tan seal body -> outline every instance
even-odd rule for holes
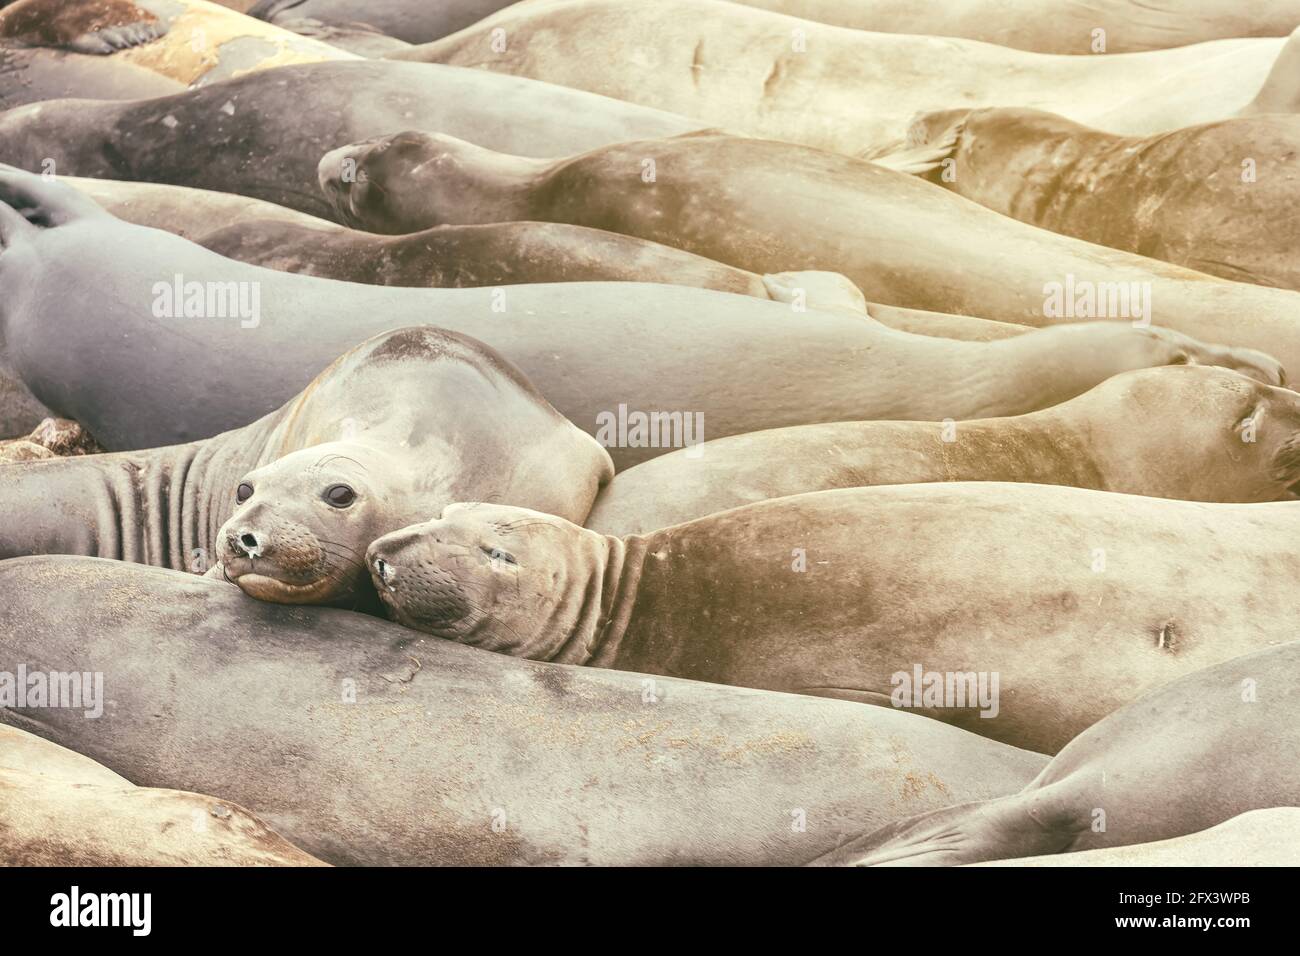
[[[373,601],[363,550],[377,536],[424,518],[473,490],[584,520],[599,486],[613,473],[607,452],[559,415],[510,365],[479,343],[428,326],[381,334],[343,355],[286,405],[246,426],[199,442],[140,451],[0,465],[0,557],[53,553],[99,556],[193,572],[222,574],[257,597],[280,602],[364,605]]]
[[[53,556],[0,561],[0,660],[25,661],[31,671],[57,669],[72,659],[102,673],[115,705],[94,721],[66,708],[0,711],[5,724],[37,718],[42,736],[86,755],[144,787],[180,787],[236,801],[306,852],[333,864],[774,864],[803,862],[894,819],[957,802],[987,799],[1019,790],[1045,766],[1045,758],[910,715],[843,702],[516,660],[416,634],[379,619],[332,609],[259,604],[223,584],[155,568],[99,560]]]
[[[228,801],[177,790],[139,788],[94,761],[14,727],[0,726],[0,866],[319,866],[323,863],[293,846],[243,808]]]
[[[1249,502],[1287,499],[1300,475],[1300,395],[1291,390],[1263,385],[1227,370],[1201,367],[1168,367],[1118,375],[1070,401],[1029,415],[957,423],[851,422],[803,426],[732,436],[667,454],[623,471],[601,490],[585,527],[613,536],[643,533],[762,500],[843,487],[947,481],[1010,481],[1068,485],[1131,494],[1215,502]]]
[[[847,844],[817,862],[825,864],[894,865],[953,865],[1128,846],[1134,863],[1141,856],[1134,844],[1148,844],[1199,833],[1250,811],[1300,805],[1300,776],[1295,772],[1300,751],[1300,697],[1293,692],[1300,675],[1300,642],[1291,641],[1200,670],[1149,692],[1081,733],[1020,793],[993,801],[953,807],[901,821]]]
[[[354,54],[232,11],[205,0],[91,0],[72,4],[61,0],[19,0],[0,11],[0,38],[11,44],[58,49],[81,55],[106,56],[149,70],[189,86],[201,84],[292,64],[358,59]]]
[[[882,32],[959,37],[1035,52],[1080,55],[1115,54],[1185,46],[1217,39],[1248,37],[1287,36],[1300,22],[1300,4],[1293,0],[1167,0],[1163,4],[1128,0],[1086,0],[1064,4],[1054,0],[961,0],[939,4],[918,3],[913,0],[733,0],[744,5],[843,27]]]
[[[1210,664],[1291,639],[1300,604],[1291,582],[1300,565],[1292,543],[1300,523],[1300,503],[1201,504],[1054,486],[981,482],[898,485],[825,491],[764,501],[639,536],[610,538],[548,516],[492,505],[456,504],[432,520],[373,542],[367,556],[380,598],[398,622],[439,636],[521,656],[904,706],[986,736],[1049,753],[1143,691]],[[929,674],[937,674],[947,696],[921,696]]]
[[[1019,106],[1050,110],[1113,132],[1147,134],[1233,116],[1256,96],[1286,41],[1280,38],[1224,40],[1156,52],[1079,57],[1029,53],[969,40],[848,30],[715,0],[563,0],[516,4],[451,36],[389,57],[480,68],[578,88],[679,113],[724,129],[856,155],[901,138],[915,112],[956,107]]]
[[[1086,318],[1127,319],[1167,326],[1200,338],[1268,351],[1287,365],[1300,365],[1300,293],[1233,282],[1018,223],[907,175],[864,161],[785,143],[742,138],[710,132],[608,146],[564,160],[548,161],[501,154],[440,134],[405,132],[333,150],[320,160],[319,177],[341,220],[378,232],[399,233],[444,224],[540,219],[589,226],[661,242],[757,273],[810,269],[840,272],[859,288],[868,302],[1038,326]],[[353,163],[359,172],[354,183],[343,175]]]
[[[1053,115],[1030,110],[987,109],[941,112],[920,118],[914,128],[915,137],[954,139],[947,156],[952,166],[931,172],[930,181],[1003,214],[1055,232],[1174,263],[1228,279],[1290,289],[1300,289],[1300,267],[1295,252],[1300,233],[1300,115],[1265,115],[1237,118],[1148,137],[1121,137],[1088,128]]]
[[[1254,866],[1293,867],[1300,865],[1300,807],[1278,807],[1248,811],[1207,829],[1164,840],[1108,848],[980,863],[971,866],[1068,867],[1120,866],[1125,867],[1177,867],[1181,866],[1236,867]]]

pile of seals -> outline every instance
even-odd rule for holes
[[[1121,0],[1061,11],[1046,0],[948,3],[678,0],[262,0],[17,0],[0,6],[0,863],[125,865],[518,864],[1258,865],[1300,862],[1299,596],[1300,395],[1286,386],[1300,356],[1300,1],[1195,0],[1173,13]]]

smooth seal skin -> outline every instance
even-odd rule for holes
[[[36,398],[87,428],[106,449],[121,450],[194,440],[246,424],[291,398],[322,368],[369,335],[398,326],[427,323],[477,338],[512,362],[563,416],[607,446],[619,469],[693,441],[788,425],[866,419],[945,420],[1020,414],[1059,403],[1124,370],[1183,363],[1228,365],[1272,384],[1282,379],[1281,366],[1262,353],[1201,343],[1175,332],[1123,323],[1083,322],[985,343],[899,333],[847,309],[799,311],[792,305],[700,289],[643,283],[551,283],[476,289],[413,289],[361,285],[279,272],[234,262],[170,234],[122,223],[67,186],[0,167],[0,355]],[[258,309],[209,308],[183,291],[193,283],[197,291],[236,289],[244,305],[257,293]],[[183,299],[205,318],[183,318],[167,301],[180,276]]]
[[[817,862],[825,864],[950,865],[1150,843],[1196,833],[1253,810],[1300,804],[1300,697],[1294,690],[1300,675],[1300,643],[1295,641],[1208,667],[1148,693],[1080,734],[1020,794],[921,815],[846,844]]]
[[[321,862],[293,846],[243,808],[234,803],[194,793],[138,787],[87,758],[14,727],[0,726],[0,866],[322,866]]]
[[[919,117],[911,132],[914,140],[948,139],[947,157],[953,164],[930,172],[928,180],[997,212],[1055,232],[1174,263],[1227,279],[1300,290],[1300,265],[1294,252],[1300,236],[1300,115],[1270,115],[1232,119],[1148,137],[1122,137],[1093,130],[1051,114],[1020,108],[946,111]]]
[[[960,802],[1017,792],[1045,766],[1045,758],[910,715],[842,702],[521,661],[417,635],[378,619],[327,608],[291,608],[253,602],[224,584],[157,569],[81,558],[49,557],[0,561],[0,660],[27,661],[29,672],[69,666],[101,671],[114,706],[94,721],[66,708],[0,711],[0,722],[27,727],[145,786],[189,789],[236,801],[308,853],[333,864],[787,864],[805,861],[894,819]]]
[[[97,556],[225,577],[254,597],[284,603],[315,603],[365,607],[375,604],[363,551],[375,537],[428,517],[447,503],[481,492],[493,500],[517,501],[583,521],[599,487],[613,472],[608,456],[598,444],[565,420],[506,362],[479,343],[428,326],[381,334],[339,358],[284,407],[246,426],[197,443],[132,452],[0,466],[0,557],[50,553]]]
[[[184,90],[183,85],[146,69],[115,60],[41,48],[16,47],[0,44],[0,111],[49,100],[67,98],[81,98],[85,100],[127,100],[169,95]]]
[[[358,21],[370,26],[388,36],[412,43],[428,42],[472,25],[509,4],[510,0],[387,0],[260,0],[245,11],[250,15],[290,29],[301,19],[313,19],[329,25],[345,26]]]
[[[438,225],[520,220],[564,222],[638,236],[761,274],[796,268],[842,272],[871,302],[1039,326],[1081,318],[1144,319],[1207,340],[1266,350],[1289,366],[1300,366],[1300,293],[1220,280],[1182,268],[1018,223],[906,175],[867,162],[788,144],[734,137],[711,132],[609,146],[563,160],[546,161],[506,155],[438,134],[406,132],[333,151],[320,160],[320,180],[343,222],[376,232],[401,233]],[[653,161],[654,182],[645,182],[640,171]],[[1054,282],[1060,291],[1057,302],[1049,293]],[[356,168],[351,181],[341,171]]]
[[[960,37],[1028,51],[1077,55],[1114,54],[1185,46],[1217,39],[1288,35],[1300,21],[1300,3],[1295,0],[1168,0],[1156,3],[1133,0],[1087,0],[1065,4],[1052,0],[962,0],[958,3],[929,4],[906,0],[733,0],[744,5],[849,28],[894,33]],[[1099,52],[1097,30],[1104,31],[1104,48]]]
[[[147,69],[186,85],[196,85],[290,64],[357,59],[352,53],[255,20],[203,0],[94,0],[72,3],[61,0],[19,0],[0,11],[0,43],[59,49],[82,55],[107,56]]]
[[[1008,481],[1066,485],[1131,494],[1214,502],[1253,502],[1291,499],[1291,485],[1300,479],[1300,393],[1267,386],[1221,368],[1167,367],[1117,375],[1071,401],[1028,415],[949,424],[910,422],[849,422],[803,426],[732,436],[670,453],[621,472],[602,489],[584,526],[601,533],[619,535],[643,533],[762,500],[834,488],[945,481]]]
[[[172,184],[241,194],[328,218],[331,210],[317,187],[316,167],[322,155],[340,145],[413,127],[442,130],[492,147],[537,156],[557,156],[613,142],[652,136],[672,136],[704,125],[669,113],[548,84],[461,68],[360,60],[284,66],[171,95],[119,103],[62,100],[35,103],[0,114],[0,141],[5,143],[4,161],[40,173],[52,162],[57,174]]]
[[[1256,866],[1289,867],[1300,866],[1300,807],[1277,807],[1249,811],[1207,829],[1170,839],[1099,849],[971,864],[976,867],[1003,866],[1028,867],[1092,867],[1096,866],[1159,867],[1195,866],[1230,867]]]
[[[1049,110],[1112,132],[1148,134],[1233,116],[1257,94],[1286,41],[1280,38],[1223,40],[1175,49],[1125,55],[1059,56],[1025,52],[969,40],[849,30],[716,0],[545,0],[516,4],[454,35],[389,56],[393,59],[471,67],[546,81],[668,110],[729,130],[855,155],[901,138],[915,112],[953,107],[1020,106]]]
[[[988,705],[961,697],[916,699],[917,711],[993,738],[1048,754],[1146,689],[1210,664],[1290,639],[1300,602],[1293,587],[1300,503],[1202,504],[1045,485],[976,482],[896,485],[826,491],[764,501],[639,536],[608,537],[550,516],[494,505],[456,504],[433,520],[376,540],[366,554],[379,596],[396,621],[423,632],[533,659],[583,664],[887,704],[914,672],[997,677],[1001,698]]]

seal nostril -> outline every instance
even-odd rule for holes
[[[243,548],[249,551],[253,551],[260,550],[260,545],[256,535],[250,532],[243,532],[239,538],[239,542]]]
[[[382,582],[392,590],[391,583],[396,578],[396,569],[382,558],[377,558],[374,562],[375,571]]]

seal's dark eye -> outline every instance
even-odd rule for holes
[[[248,500],[253,495],[254,490],[250,483],[242,483],[237,487],[236,497],[236,501],[241,504]]]
[[[487,555],[490,561],[494,563],[513,565],[517,564],[515,557],[511,554],[498,548],[482,547],[483,552]]]
[[[332,486],[326,490],[325,495],[326,500],[333,506],[339,508],[343,508],[348,506],[354,501],[356,496],[354,491],[350,487],[341,484]]]

